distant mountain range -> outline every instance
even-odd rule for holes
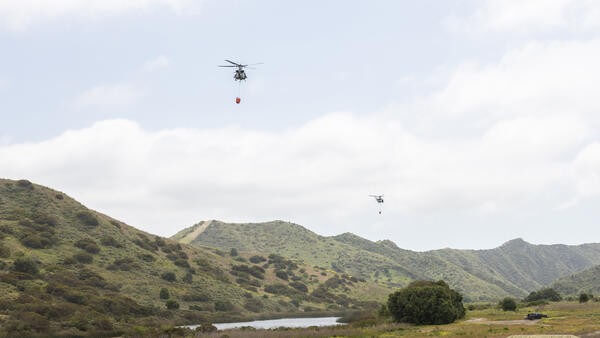
[[[581,272],[600,264],[600,244],[566,245],[533,245],[521,239],[511,240],[496,248],[487,250],[463,250],[447,249],[419,252],[401,249],[388,240],[374,242],[350,233],[329,237],[319,235],[299,225],[281,221],[261,223],[234,224],[217,221],[203,221],[174,235],[172,239],[188,244],[224,249],[233,248],[245,252],[268,254],[274,253],[302,261],[307,264],[334,270],[370,280],[391,290],[403,286],[416,279],[443,279],[464,294],[467,300],[476,301],[496,300],[503,296],[523,297],[532,291],[549,285],[559,278],[565,277],[556,282],[566,292],[573,293],[579,286],[567,286],[566,276],[577,274],[582,281],[588,281],[593,272]],[[569,282],[579,285],[579,280]]]

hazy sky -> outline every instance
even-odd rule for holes
[[[390,239],[405,249],[425,250],[444,247],[489,249],[517,236],[533,243],[569,243],[599,242],[600,157],[600,0],[408,1],[24,0],[0,0],[0,177],[23,178],[64,191],[88,206],[150,232],[166,236],[204,219],[244,222],[278,219],[294,221],[324,236],[352,232],[373,240]],[[242,104],[233,103],[239,89],[229,69],[215,67],[227,58],[249,63],[262,62],[241,87]],[[382,216],[368,194],[386,194]]]

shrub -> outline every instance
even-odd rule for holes
[[[257,255],[255,255],[251,257],[250,256],[249,261],[255,264],[259,264],[259,263],[267,261],[267,259],[265,257]]]
[[[17,181],[17,186],[23,188],[31,190],[35,189],[34,188],[33,184],[30,181],[22,179]]]
[[[417,281],[410,284],[407,287],[389,295],[387,306],[390,313],[396,322],[406,322],[416,324],[445,324],[454,322],[456,319],[463,318],[465,314],[465,310],[462,301],[462,296],[454,290],[450,289],[445,282],[441,280],[437,282],[425,281]]]
[[[236,248],[231,248],[230,252],[230,256],[234,257],[237,256],[238,256],[238,252]]]
[[[25,273],[34,275],[38,273],[39,269],[37,264],[32,258],[26,257],[18,257],[13,263],[12,270],[16,271],[17,272]]]
[[[170,298],[170,294],[168,289],[166,288],[161,288],[160,293],[160,299],[168,299]]]
[[[96,243],[94,240],[87,238],[79,240],[73,245],[89,253],[94,254],[98,253],[100,252],[100,248]]]
[[[589,301],[590,299],[589,295],[585,293],[581,293],[579,296],[579,303],[585,303]]]
[[[55,198],[59,200],[63,200],[63,198],[64,198],[62,194],[57,194],[56,193]]]
[[[174,261],[174,265],[185,268],[190,268],[190,266],[187,260],[186,259],[178,258]]]
[[[525,298],[526,303],[527,302],[531,302],[541,300],[555,301],[560,301],[562,298],[559,293],[555,290],[551,288],[547,288],[532,292]]]
[[[193,282],[193,275],[189,270],[184,277],[182,279],[183,282],[189,284]]]
[[[121,248],[122,246],[116,239],[111,236],[106,235],[101,238],[100,243],[105,246],[109,246],[117,248]]]
[[[218,311],[222,312],[231,311],[234,309],[234,305],[229,301],[225,300],[226,301],[216,301],[215,304],[215,310]]]
[[[77,214],[77,217],[84,225],[94,227],[99,225],[99,222],[96,217],[91,212],[87,211],[82,211]]]
[[[167,281],[171,282],[175,282],[176,280],[176,276],[174,272],[164,272],[161,276],[161,278]]]
[[[281,270],[277,270],[275,273],[276,277],[277,277],[283,280],[288,280],[288,275],[286,271]]]
[[[168,309],[172,310],[175,309],[179,309],[180,306],[178,302],[174,300],[170,299],[171,300],[167,300],[167,302],[165,304],[167,308]]]
[[[73,255],[73,258],[78,262],[84,264],[89,264],[93,262],[93,256],[87,253],[83,252]]]
[[[308,289],[306,285],[300,282],[293,281],[295,282],[290,282],[289,285],[290,286],[299,291],[306,293],[308,292]]]
[[[499,307],[504,311],[516,311],[517,307],[517,304],[515,300],[509,297],[506,297],[499,302]]]
[[[44,232],[40,234],[34,233],[30,233],[21,238],[21,243],[27,247],[37,249],[42,249],[51,247],[54,241],[54,238],[52,234]]]

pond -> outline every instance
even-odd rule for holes
[[[258,329],[270,329],[282,327],[293,328],[302,328],[314,326],[326,326],[345,325],[342,323],[338,323],[337,320],[341,317],[320,317],[316,318],[289,318],[269,320],[261,320],[245,322],[225,323],[218,323],[212,324],[219,330],[223,330],[244,327],[252,327]],[[194,329],[199,325],[192,325],[188,328]]]

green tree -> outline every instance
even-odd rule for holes
[[[170,294],[168,289],[166,288],[161,288],[160,293],[160,299],[168,299],[170,298]]]
[[[515,300],[509,297],[505,297],[507,298],[502,299],[499,304],[500,308],[504,311],[516,311],[517,307],[517,304]]]
[[[579,301],[580,303],[584,303],[588,302],[590,298],[588,294],[584,293],[581,293],[579,296]]]
[[[437,282],[427,281],[418,281],[412,282],[409,286],[389,295],[388,300],[387,307],[396,322],[405,322],[417,324],[445,324],[454,322],[456,319],[463,318],[465,314],[465,310],[462,301],[462,295],[451,289],[443,280]]]
[[[172,282],[176,281],[176,276],[174,272],[164,272],[161,276],[161,278],[167,281]]]
[[[230,256],[234,257],[237,256],[238,256],[238,252],[236,248],[231,248],[230,252]]]

